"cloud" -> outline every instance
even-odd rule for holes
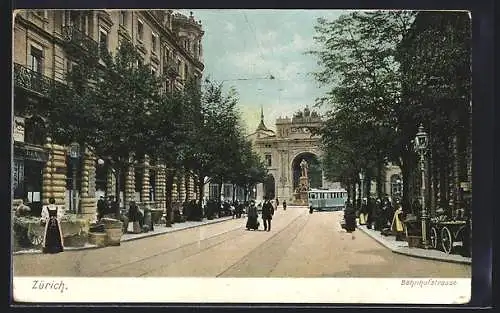
[[[302,61],[294,60],[289,60],[276,56],[271,53],[266,53],[259,50],[252,50],[232,54],[227,57],[225,61],[236,68],[240,74],[244,76],[246,75],[250,77],[263,77],[267,75],[272,75],[279,80],[289,80],[295,78],[297,74],[303,72],[304,70]]]

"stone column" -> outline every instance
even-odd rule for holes
[[[125,187],[124,204],[124,208],[128,208],[130,201],[134,201],[135,195],[135,177],[134,158],[132,154],[129,157],[129,165],[127,169],[127,172],[125,176]]]
[[[141,198],[141,202],[145,203],[149,203],[152,199],[150,199],[150,183],[149,168],[150,170],[149,156],[145,155],[143,160],[142,183]]]
[[[175,176],[173,180],[172,191],[172,198],[173,202],[179,201],[178,200],[178,191],[177,193],[178,179],[179,179],[178,176]]]
[[[258,183],[256,187],[256,194],[257,192],[256,200],[258,201],[262,201],[264,197],[264,188],[263,183]],[[253,190],[252,191],[253,193]]]
[[[180,197],[180,202],[184,202],[186,193],[185,186],[185,179],[184,175],[182,175],[178,177],[178,184],[180,184],[180,192],[179,199]]]
[[[161,209],[161,210],[165,211],[166,207],[165,205],[166,197],[166,167],[164,164],[160,164],[160,160],[158,158],[157,163],[157,170],[155,178],[155,189],[156,201],[157,209]]]
[[[106,194],[106,196],[116,196],[116,179],[114,174],[112,168],[109,168],[107,172]]]
[[[95,195],[96,191],[95,181],[96,177],[96,160],[95,156],[86,147],[83,157],[82,183],[81,188],[80,204],[80,208],[83,218],[88,220],[92,220],[95,218],[97,207],[97,200]]]
[[[43,179],[42,194],[43,204],[45,205],[49,204],[49,198],[53,197],[55,200],[57,205],[65,205],[66,185],[66,175],[67,171],[66,156],[66,149],[60,145],[52,144],[51,138],[47,138],[47,142],[44,146],[49,149],[49,159],[43,169]]]
[[[194,186],[194,178],[190,175],[188,176],[189,180],[189,199],[191,200],[196,198],[196,192]]]

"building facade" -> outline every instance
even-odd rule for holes
[[[312,134],[312,130],[321,126],[322,121],[318,114],[307,107],[305,109],[296,113],[292,118],[285,117],[276,119],[276,131],[271,130],[266,127],[264,123],[264,115],[262,109],[261,116],[261,120],[255,132],[248,136],[252,143],[254,149],[261,157],[267,166],[269,174],[265,182],[256,186],[256,199],[261,200],[266,196],[290,202],[294,200],[294,194],[299,185],[300,167],[300,163],[303,159],[307,161],[309,165],[310,187],[328,187],[331,183],[325,180],[320,164],[320,159],[322,152],[319,145],[320,141],[320,137]]]
[[[203,32],[201,22],[195,20],[193,15],[187,16],[168,10],[20,10],[15,13],[13,29],[13,63],[14,95],[13,140],[14,150],[12,190],[15,201],[27,198],[33,211],[41,210],[42,204],[48,203],[49,197],[54,197],[57,204],[65,204],[67,210],[91,216],[95,215],[96,201],[100,194],[115,195],[115,178],[110,169],[87,150],[81,152],[76,164],[70,166],[69,148],[51,141],[46,131],[47,121],[43,113],[46,106],[50,104],[49,89],[54,82],[65,83],[66,73],[88,53],[105,49],[114,54],[123,39],[133,43],[142,56],[144,63],[150,65],[152,73],[166,76],[162,90],[166,92],[176,89],[182,89],[187,78],[191,77],[201,80],[203,70],[202,43]],[[165,166],[143,155],[125,174],[123,188],[120,192],[121,203],[126,206],[130,200],[134,200],[165,209]],[[173,194],[174,201],[194,198],[194,180],[188,177],[176,177]],[[72,204],[76,197],[77,208]]]
[[[276,131],[267,128],[264,123],[264,115],[262,110],[260,123],[255,131],[247,137],[252,141],[253,146],[267,166],[269,174],[265,182],[256,186],[256,193],[252,196],[261,201],[265,196],[293,202],[299,181],[300,163],[303,159],[307,161],[309,166],[309,183],[312,188],[340,188],[340,183],[326,180],[321,169],[320,159],[322,155],[322,151],[320,147],[320,135],[311,135],[311,130],[319,128],[323,122],[318,114],[307,107],[302,111],[298,111],[292,118],[280,118],[276,120]],[[400,168],[393,164],[389,164],[385,169],[382,193],[387,194],[390,198],[402,197],[402,176]],[[371,195],[377,195],[375,180],[371,184]]]

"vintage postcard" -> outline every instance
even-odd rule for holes
[[[464,11],[346,10],[169,10],[107,10],[25,9],[14,11],[13,25],[12,234],[13,300],[18,303],[107,303],[111,302],[180,303],[465,304],[471,298],[472,111],[471,84],[471,13]]]

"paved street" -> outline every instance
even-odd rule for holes
[[[271,232],[262,232],[262,221],[260,231],[248,231],[244,228],[246,219],[236,219],[128,242],[122,242],[121,246],[90,250],[68,251],[57,255],[23,254],[13,256],[13,268],[15,276],[71,276],[142,277],[185,276],[212,277],[426,277],[471,277],[471,266],[421,259],[393,253],[362,232],[357,230],[353,235],[341,230],[338,222],[341,217],[342,212],[315,212],[311,216],[305,207],[290,207],[286,212],[280,208],[275,214]]]

